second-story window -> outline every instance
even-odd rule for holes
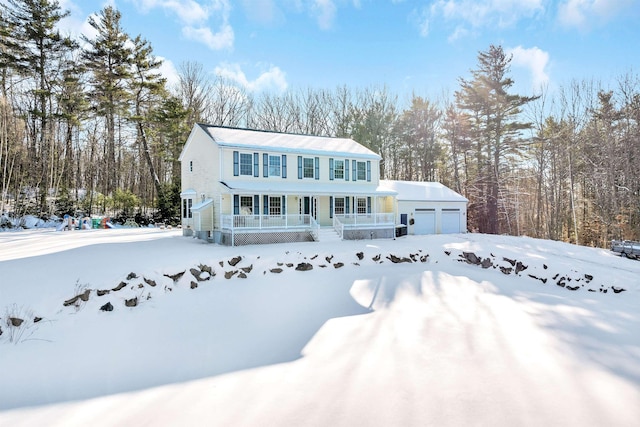
[[[303,177],[306,178],[314,178],[314,159],[312,158],[303,158]]]
[[[244,153],[240,153],[240,175],[246,175],[250,176],[253,175],[253,156],[250,154]]]
[[[334,179],[344,179],[344,160],[335,160],[334,163]]]
[[[363,180],[363,181],[367,179],[366,163],[364,162],[358,161],[357,164],[357,180]]]
[[[281,157],[276,155],[276,156],[271,155],[268,157],[269,171],[269,176],[278,176],[278,178],[281,174]]]

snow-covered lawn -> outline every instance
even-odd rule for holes
[[[180,230],[116,229],[61,232],[46,230],[0,233],[0,426],[79,425],[361,426],[491,425],[633,426],[640,420],[640,262],[619,258],[609,251],[529,238],[473,234],[414,237],[386,240],[285,244],[228,248],[180,236]],[[462,252],[474,252],[487,268],[464,261]],[[10,317],[24,319],[20,327],[9,326]],[[64,306],[65,301],[82,294],[89,297]],[[295,270],[303,262],[314,267],[309,271]],[[136,297],[137,307],[124,306]],[[113,311],[100,311],[109,302]],[[175,282],[170,276],[184,272]]]

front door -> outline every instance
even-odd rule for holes
[[[312,215],[314,219],[317,219],[316,210],[316,202],[315,197],[309,196],[305,196],[301,198],[300,210],[300,214],[308,215]]]

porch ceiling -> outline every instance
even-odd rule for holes
[[[396,191],[370,185],[343,183],[338,182],[328,183],[309,182],[293,183],[275,180],[262,180],[254,182],[248,181],[230,181],[220,182],[226,192],[233,194],[247,193],[258,194],[310,195],[321,195],[330,196],[340,195],[393,196],[397,195]]]

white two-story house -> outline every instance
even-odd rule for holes
[[[320,228],[331,228],[342,239],[394,238],[396,217],[396,190],[380,188],[379,163],[382,157],[351,139],[291,134],[196,124],[193,129],[180,155],[182,183],[181,208],[183,233],[225,245],[236,245],[320,240]]]

